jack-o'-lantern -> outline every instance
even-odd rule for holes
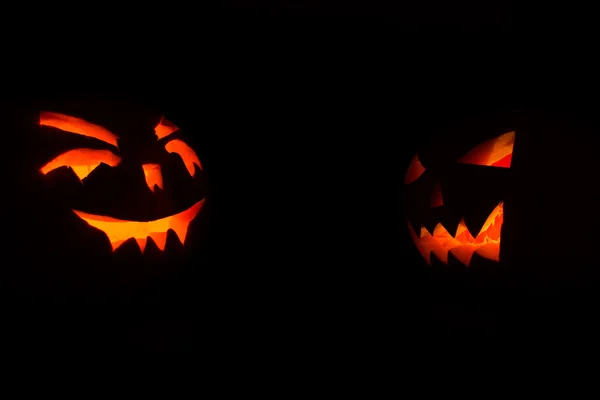
[[[476,115],[455,115],[456,120],[435,121],[425,127],[422,142],[405,153],[405,180],[398,179],[403,191],[405,219],[400,220],[409,252],[406,259],[427,267],[419,270],[427,279],[425,288],[437,315],[444,317],[490,315],[497,322],[523,324],[530,320],[558,322],[568,315],[567,326],[575,321],[574,315],[588,321],[597,307],[600,282],[597,239],[599,196],[596,189],[600,180],[600,163],[596,153],[600,145],[600,125],[596,110],[581,109],[576,111],[560,111],[525,110],[511,113]]]
[[[112,98],[82,99],[61,98],[41,101],[21,119],[20,184],[19,211],[22,215],[16,228],[29,240],[15,246],[26,246],[22,250],[28,265],[25,280],[53,281],[53,286],[69,285],[78,288],[109,286],[122,286],[124,281],[137,284],[171,275],[184,257],[198,247],[203,231],[207,182],[200,157],[195,147],[198,135],[190,136],[164,113]]]
[[[429,265],[433,263],[467,267],[480,263],[499,263],[501,259],[503,224],[505,217],[505,201],[510,188],[510,172],[513,152],[519,133],[509,124],[489,127],[482,124],[476,124],[439,136],[412,157],[404,179],[405,208],[410,236],[422,256]]]
[[[103,127],[75,117],[53,112],[40,111],[40,126],[58,129],[58,130],[95,139],[113,147],[113,149],[96,149],[82,148],[69,150],[55,157],[41,167],[40,172],[45,175],[61,167],[67,167],[84,184],[88,176],[102,164],[116,168],[122,161],[119,151],[118,137]],[[105,233],[114,251],[129,239],[135,239],[143,253],[150,238],[160,250],[165,250],[167,231],[171,228],[183,244],[189,224],[196,216],[202,207],[204,200],[202,199],[183,211],[156,219],[144,221],[119,219],[100,214],[92,214],[73,209],[74,214],[95,228]],[[179,154],[189,173],[193,178],[197,168],[201,169],[201,164],[196,154],[186,143],[179,139],[171,139],[164,144],[165,152]],[[153,193],[157,190],[163,190],[163,181],[160,163],[145,163],[141,164],[147,188]],[[162,117],[154,129],[157,140],[164,139],[179,129],[172,123]]]

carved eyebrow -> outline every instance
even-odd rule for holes
[[[118,148],[118,137],[113,133],[102,127],[89,122],[82,119],[54,112],[40,111],[40,125],[52,127],[65,131],[76,134],[97,139],[114,146]]]
[[[202,166],[198,157],[192,148],[184,142],[178,139],[175,139],[170,141],[165,145],[165,149],[170,153],[175,153],[179,154],[183,161],[189,173],[192,177],[195,175],[195,170],[194,163],[202,170]]]
[[[175,132],[179,130],[179,129],[175,124],[168,120],[163,117],[165,116],[163,116],[160,121],[154,129],[156,135],[158,139],[159,140],[170,135]]]

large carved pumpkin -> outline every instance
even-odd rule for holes
[[[528,111],[472,115],[434,129],[410,160],[403,182],[405,223],[414,245],[426,262],[438,271],[462,271],[466,274],[476,271],[499,271],[514,284],[552,288],[573,285],[578,287],[595,284],[600,276],[596,252],[597,209],[600,205],[596,189],[600,176],[600,164],[597,155],[600,125],[593,113],[542,112]]]
[[[407,220],[410,237],[429,266],[432,262],[468,267],[474,264],[500,261],[506,197],[510,188],[512,157],[518,134],[509,122],[487,126],[479,123],[468,126],[462,125],[450,134],[440,135],[412,157],[404,179]]]
[[[20,140],[18,147],[19,161],[13,172],[18,176],[16,236],[24,239],[13,244],[21,253],[22,266],[9,270],[9,282],[16,283],[19,290],[24,289],[93,293],[142,287],[175,277],[202,243],[205,223],[207,182],[198,150],[198,132],[188,133],[167,115],[151,107],[142,107],[117,98],[61,98],[38,100],[20,114],[16,123]]]

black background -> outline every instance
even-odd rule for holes
[[[143,297],[77,299],[12,297],[7,302],[7,320],[18,321],[15,337],[46,346],[77,344],[89,348],[202,349],[217,338],[228,343],[300,344],[313,343],[369,343],[382,349],[397,348],[398,336],[427,337],[446,327],[545,327],[585,320],[588,325],[592,302],[575,309],[561,297],[533,297],[520,290],[490,290],[488,286],[465,288],[433,280],[406,233],[400,199],[404,169],[417,148],[426,143],[435,129],[486,111],[523,109],[549,113],[567,103],[573,110],[581,96],[548,103],[547,93],[558,91],[560,77],[548,74],[544,62],[531,63],[531,53],[545,46],[532,40],[540,16],[508,2],[461,2],[451,7],[440,2],[396,5],[380,2],[261,4],[226,2],[215,8],[189,9],[175,5],[143,15],[98,10],[97,20],[37,27],[38,44],[22,56],[4,93],[8,110],[31,105],[38,94],[109,93],[160,106],[179,123],[197,132],[195,143],[209,178],[213,195],[206,246],[173,286]],[[16,265],[19,257],[7,251],[6,263]],[[107,25],[105,12],[116,20]],[[560,318],[553,310],[564,307]]]

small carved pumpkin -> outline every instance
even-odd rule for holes
[[[113,149],[99,149],[81,148],[69,150],[56,156],[40,168],[40,172],[45,175],[60,168],[67,167],[84,185],[87,177],[102,164],[112,167],[118,167],[123,159],[119,154],[119,138],[107,129],[80,118],[54,112],[40,111],[40,126],[54,129],[94,139],[102,142]],[[104,214],[93,214],[73,209],[74,214],[95,228],[100,230],[106,234],[113,250],[115,250],[128,240],[135,239],[143,253],[148,239],[152,239],[160,251],[165,249],[167,232],[171,229],[175,232],[181,243],[185,243],[188,226],[202,208],[204,199],[177,213],[150,220],[128,220],[115,218]],[[196,173],[196,168],[201,169],[201,164],[195,152],[181,139],[170,139],[169,136],[180,129],[162,116],[154,129],[157,140],[164,141],[163,147],[167,153],[176,153],[181,158],[187,170],[192,178]],[[148,188],[154,195],[157,190],[164,190],[161,163],[148,162],[140,165]],[[48,135],[52,135],[52,130],[48,130]]]
[[[29,259],[28,279],[33,278],[62,283],[71,282],[76,289],[107,284],[121,286],[124,281],[138,284],[172,274],[184,257],[198,247],[203,232],[207,181],[200,158],[195,148],[197,136],[190,136],[176,125],[167,115],[117,99],[61,98],[41,102],[28,115],[29,126],[20,131],[23,141],[20,177],[21,188],[19,208],[24,215],[18,226],[32,241],[24,252],[32,252],[23,259]]]

